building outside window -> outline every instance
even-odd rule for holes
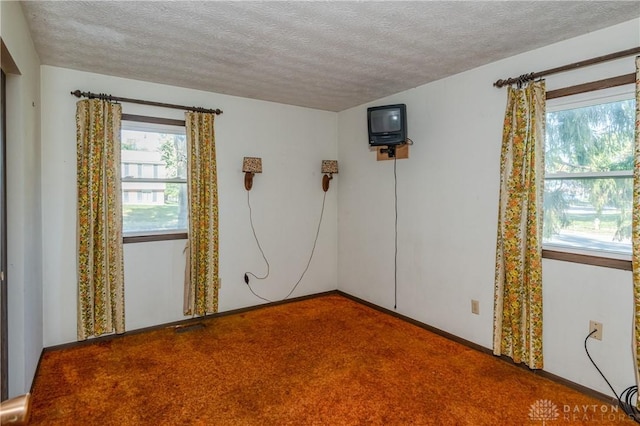
[[[122,122],[122,140],[127,142],[122,144],[121,157],[123,213],[123,231],[125,236],[182,232],[187,231],[186,143],[185,127],[158,125],[126,121]]]

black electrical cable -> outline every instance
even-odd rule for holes
[[[620,400],[619,396],[618,395],[610,383],[596,364],[590,355],[587,346],[587,344],[589,337],[598,331],[594,329],[594,330],[589,333],[585,339],[584,345],[585,349],[585,351],[589,359],[600,374],[603,378],[607,384],[618,400]]]
[[[640,414],[633,401],[633,397],[637,395],[638,387],[634,385],[627,388],[619,395],[616,392],[610,383],[590,355],[588,349],[587,344],[588,340],[597,330],[594,329],[586,336],[584,344],[586,354],[593,365],[605,381],[615,396],[618,401],[619,405],[628,416],[637,423],[640,423]]]
[[[320,216],[316,233],[311,252],[306,266],[298,280],[287,295],[281,300],[286,300],[293,293],[300,283],[310,266],[316,247],[323,218],[326,198],[326,192],[324,192]],[[245,273],[245,282],[253,294],[260,299],[269,302],[274,302],[274,301],[259,295],[252,289],[247,275],[251,275],[260,280],[267,278],[269,274],[269,264],[265,255],[261,247],[256,234],[252,219],[252,212],[248,194],[247,198],[249,209],[249,215],[251,226],[255,240],[266,264],[267,264],[267,274],[263,277],[258,277],[252,273],[248,272]]]
[[[248,274],[259,280],[264,280],[269,276],[270,270],[270,265],[261,246],[256,233],[252,218],[252,210],[250,200],[250,191],[247,191],[247,202],[249,210],[249,215],[250,223],[253,235],[259,250],[267,266],[267,270],[266,274],[262,277],[257,276],[251,272],[245,272],[244,277],[245,282],[248,286],[250,291],[257,297],[265,301],[270,302],[271,301],[255,293],[249,283]]]
[[[637,399],[638,386],[630,386],[621,393],[620,396],[619,403],[620,405],[628,416],[638,423],[640,423],[640,413],[636,407],[634,403],[634,397]]]
[[[394,190],[395,212],[395,224],[394,231],[395,235],[394,258],[394,309],[398,308],[397,307],[397,265],[398,243],[398,208],[397,185],[397,174],[396,161],[398,157],[394,156]]]
[[[267,266],[267,270],[266,274],[262,277],[257,276],[251,272],[246,272],[245,275],[250,275],[259,280],[265,279],[269,276],[270,270],[270,265],[261,246],[256,233],[252,218],[252,210],[250,202],[250,191],[247,191],[247,202],[249,210],[249,215],[250,223],[253,235],[256,242],[259,250]]]
[[[295,290],[300,283],[309,268],[316,246],[320,230],[323,217],[326,198],[327,193],[325,190],[323,197],[320,219],[319,220],[315,238],[314,241],[310,256],[305,268],[300,277],[294,286],[291,290],[283,300],[287,299]]]

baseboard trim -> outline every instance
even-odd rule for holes
[[[467,347],[496,357],[501,360],[519,368],[528,373],[540,376],[568,387],[579,392],[609,404],[617,406],[619,401],[616,398],[571,381],[560,376],[555,375],[544,370],[533,370],[521,363],[516,363],[510,358],[506,356],[495,356],[491,349],[467,340],[432,326],[409,317],[346,293],[340,290],[336,290],[337,294],[361,304],[424,329]]]
[[[184,326],[200,322],[204,320],[238,314],[266,308],[325,296],[338,294],[338,290],[330,290],[330,291],[318,293],[277,301],[221,312],[176,321],[142,328],[129,331],[119,334],[111,334],[87,339],[83,341],[71,342],[44,348],[42,353],[95,344],[133,335],[169,328]]]
[[[311,294],[294,298],[216,313],[138,329],[119,334],[114,334],[88,339],[84,341],[73,342],[47,347],[42,350],[31,387],[33,393],[33,386],[37,377],[42,359],[46,352],[95,344],[127,336],[144,333],[161,329],[183,326],[209,319],[244,313],[260,309],[332,295],[338,295],[391,316],[399,319],[477,351],[494,356],[491,349],[465,339],[412,318],[339,290],[332,290],[324,292]],[[619,405],[616,398],[597,391],[546,371],[542,370],[532,370],[525,365],[515,363],[511,358],[504,356],[497,356],[496,358],[519,368],[525,372],[543,377],[611,405]]]
[[[484,353],[492,354],[491,350],[480,345],[434,327],[389,309],[380,306],[373,303],[349,294],[339,290],[335,291],[340,295],[344,297],[366,306],[402,320],[409,323],[439,335],[455,342]]]

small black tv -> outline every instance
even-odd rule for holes
[[[371,107],[367,109],[368,133],[370,146],[393,146],[406,143],[407,139],[407,131],[406,108],[405,104],[390,105]]]

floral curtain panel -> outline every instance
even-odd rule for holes
[[[496,262],[494,313],[494,355],[508,355],[517,363],[524,363],[533,369],[543,368],[542,338],[542,200],[544,177],[545,81],[531,82],[526,88],[508,88],[508,98],[504,124],[501,158],[500,194]]]
[[[636,384],[640,386],[640,366],[638,361],[640,360],[640,57],[636,57],[636,83],[635,90],[636,96],[635,149],[633,196],[632,231],[632,271],[634,290],[634,330],[633,341],[635,365]],[[640,397],[636,404],[640,410]]]
[[[218,304],[219,277],[218,272],[219,263],[218,254],[218,205],[217,176],[214,129],[214,114],[188,111],[185,115],[186,121],[188,168],[189,237],[187,249],[187,261],[185,277],[184,315],[201,315],[217,312]]]
[[[78,325],[77,336],[78,340],[113,332],[121,333],[125,331],[122,232],[122,201],[120,178],[120,135],[121,105],[95,99],[77,101],[76,119],[77,141],[77,184],[78,198],[77,211]]]

